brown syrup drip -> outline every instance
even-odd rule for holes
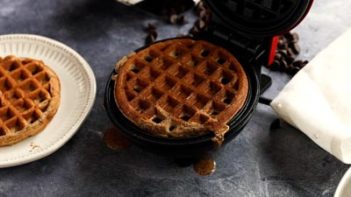
[[[104,135],[103,139],[107,147],[115,151],[124,150],[130,147],[131,146],[131,142],[124,136],[121,133],[117,128],[111,127],[112,128],[108,128]]]
[[[200,159],[193,164],[193,168],[196,173],[201,176],[208,176],[214,173],[216,169],[216,164],[215,160],[210,157],[205,157]]]

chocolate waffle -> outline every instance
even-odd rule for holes
[[[159,42],[123,58],[116,65],[116,74],[113,78],[115,82],[115,101],[121,112],[132,122],[140,128],[151,134],[164,137],[184,138],[194,136],[199,136],[211,132],[215,134],[214,141],[220,143],[224,140],[224,135],[229,129],[228,123],[243,106],[248,94],[248,80],[244,69],[232,54],[226,50],[205,41],[198,41],[186,38],[180,38]]]
[[[43,130],[55,114],[58,108],[60,97],[60,84],[57,75],[47,66],[42,61],[26,58],[20,58],[13,56],[8,56],[4,58],[0,58],[0,146],[4,146],[14,144],[38,133]]]

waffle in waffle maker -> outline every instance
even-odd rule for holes
[[[216,0],[205,0],[206,3],[212,12],[212,19],[206,31],[191,39],[207,42],[223,48],[235,56],[242,66],[247,78],[247,91],[245,96],[245,100],[237,111],[227,124],[229,129],[225,134],[222,141],[225,143],[233,139],[242,130],[249,120],[259,100],[260,93],[269,87],[271,80],[269,77],[261,74],[261,67],[269,63],[274,58],[274,54],[276,42],[275,36],[284,33],[297,25],[307,13],[312,3],[312,0]],[[137,144],[150,150],[176,157],[184,157],[195,156],[201,153],[210,151],[216,148],[218,144],[212,142],[215,136],[213,132],[205,133],[203,135],[180,138],[165,137],[151,134],[138,126],[123,114],[115,101],[115,83],[113,79],[117,71],[113,71],[108,82],[106,87],[105,104],[108,115],[114,124],[129,138]],[[166,42],[177,41],[177,39],[189,39],[191,38],[173,38],[156,42],[152,45],[162,44]],[[146,46],[135,51],[136,54],[141,53],[150,46]],[[137,79],[135,79],[139,86],[148,86]],[[172,79],[168,79],[167,83],[172,84],[177,83]],[[145,105],[145,109],[150,104],[141,102],[141,106]],[[138,73],[141,68],[136,68]],[[124,59],[121,63],[125,63]],[[133,95],[130,95],[132,100]]]

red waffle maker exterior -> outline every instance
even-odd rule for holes
[[[225,136],[224,145],[236,137],[249,121],[259,101],[260,94],[268,88],[271,84],[271,79],[267,76],[261,74],[261,67],[268,64],[274,58],[277,41],[277,36],[287,32],[301,22],[308,12],[314,0],[205,0],[206,4],[212,12],[211,17],[211,21],[205,31],[194,37],[193,39],[205,40],[225,48],[233,54],[243,66],[248,77],[249,81],[249,91],[247,99],[243,107],[229,123],[230,129]],[[219,148],[212,141],[213,134],[209,134],[201,136],[182,139],[165,138],[157,136],[154,136],[139,128],[127,119],[119,110],[115,102],[114,95],[114,82],[110,78],[116,73],[113,71],[106,85],[105,96],[105,107],[108,115],[114,125],[128,138],[137,145],[147,150],[157,153],[176,158],[194,158]],[[145,46],[135,51],[141,50],[149,46]]]

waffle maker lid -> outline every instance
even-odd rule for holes
[[[257,37],[262,37],[278,35],[288,31],[298,25],[307,14],[314,0],[205,0],[214,17],[215,17],[225,26],[235,31]]]

